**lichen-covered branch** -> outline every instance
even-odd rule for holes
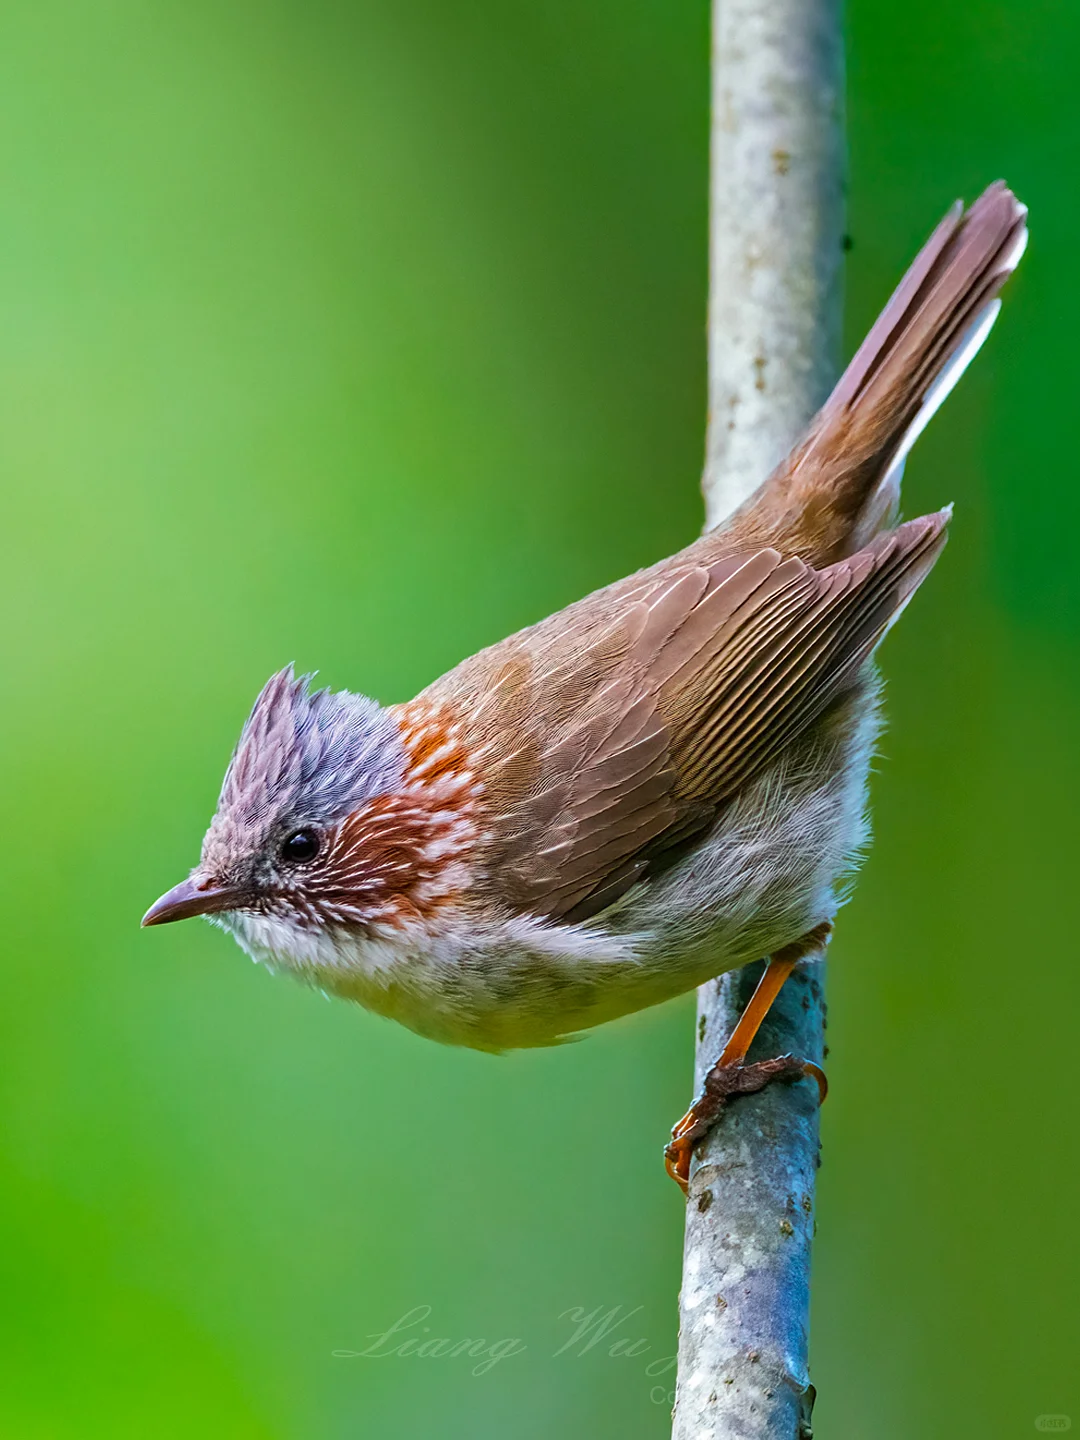
[[[843,206],[843,46],[839,0],[714,0],[709,345],[709,419],[704,487],[709,528],[723,519],[755,489],[800,433],[835,381],[839,344]],[[805,1440],[812,1395],[807,1372],[810,1251],[814,1225],[814,1183],[818,1157],[818,1106],[813,1086],[802,1083],[741,1098],[701,1147],[692,1174],[687,1211],[674,1440]],[[788,982],[756,1041],[751,1057],[791,1052],[821,1062],[824,1024],[823,964],[802,964]],[[700,1086],[761,973],[752,967],[703,986],[699,994],[696,1082]]]

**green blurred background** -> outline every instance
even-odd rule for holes
[[[12,0],[0,16],[0,464],[2,468],[4,951],[0,975],[0,1436],[18,1440],[664,1437],[675,1335],[682,1207],[659,1162],[662,1137],[689,1094],[692,999],[608,1028],[576,1047],[499,1059],[444,1050],[257,969],[222,935],[194,923],[140,934],[137,917],[192,864],[237,728],[266,674],[292,658],[333,683],[400,700],[469,651],[688,540],[696,532],[703,425],[708,29],[706,0],[555,0],[537,7],[486,0],[103,0]],[[908,465],[908,513],[957,501],[954,538],[943,564],[887,646],[892,727],[875,785],[877,844],[834,947],[813,1350],[823,1440],[1022,1437],[1045,1412],[1080,1417],[1077,1036],[1080,984],[1074,935],[1080,628],[1075,467],[1080,10],[1046,0],[913,0],[901,7],[854,0],[849,10],[850,229],[847,334],[852,345],[945,205],[1004,174],[1031,205],[1033,243],[989,347]],[[428,1336],[516,1339],[525,1347],[477,1377],[464,1359],[347,1357],[416,1306],[431,1306]],[[617,1310],[614,1336],[648,1341],[637,1357],[566,1349],[573,1308]]]

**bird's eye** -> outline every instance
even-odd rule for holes
[[[319,836],[313,829],[302,829],[291,834],[281,845],[281,855],[284,860],[293,864],[302,864],[310,862],[318,855],[320,847]]]

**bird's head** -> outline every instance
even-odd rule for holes
[[[272,933],[278,938],[271,948],[289,950],[288,932],[400,923],[445,888],[447,860],[453,857],[439,838],[440,814],[445,827],[445,803],[438,803],[438,787],[417,778],[408,747],[409,731],[394,712],[349,692],[309,691],[307,677],[295,678],[291,666],[270,678],[254,704],[226,773],[216,814],[204,839],[200,861],[189,878],[162,896],[145,915],[142,925],[154,925],[199,915],[215,918],[242,938]]]

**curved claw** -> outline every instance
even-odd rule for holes
[[[802,1068],[802,1072],[805,1076],[814,1078],[817,1083],[819,1092],[819,1104],[823,1104],[828,1094],[829,1087],[827,1077],[823,1069],[813,1062],[805,1061]]]
[[[689,1184],[689,1169],[693,1146],[691,1142],[687,1142],[680,1137],[673,1137],[672,1141],[667,1144],[664,1151],[665,1166],[667,1173],[680,1187],[684,1194],[688,1194]]]
[[[828,1083],[824,1071],[816,1063],[789,1054],[751,1064],[717,1064],[707,1076],[702,1092],[688,1111],[672,1129],[672,1138],[664,1150],[666,1172],[680,1187],[684,1194],[688,1194],[690,1165],[694,1147],[718,1121],[729,1099],[758,1092],[776,1080],[791,1082],[804,1077],[815,1079],[818,1088],[819,1103],[823,1103],[828,1091]]]

